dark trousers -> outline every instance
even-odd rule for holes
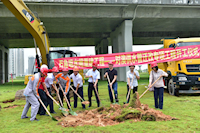
[[[79,87],[77,92],[84,101],[83,91],[83,87]],[[77,106],[77,97],[78,97],[74,92],[74,108],[78,107]],[[82,105],[83,109],[85,109],[85,105],[83,103]],[[73,85],[74,90],[76,90],[76,89]]]
[[[45,106],[46,108],[47,106],[47,96],[45,92],[41,89],[38,89],[38,91],[40,98],[44,104]],[[41,103],[39,109],[38,113],[41,115],[45,115],[46,111],[42,105]]]
[[[158,88],[154,87],[154,96],[155,104],[155,108],[159,108],[158,107],[161,109],[163,109],[163,98],[164,88],[162,87]],[[159,99],[159,105],[158,102],[158,97]]]
[[[54,112],[53,101],[48,95],[47,98],[47,108],[49,104],[50,109],[50,113],[53,113]],[[47,88],[50,95],[51,95],[52,97],[51,92],[50,88]]]
[[[118,85],[116,81],[112,86],[113,91],[114,89],[114,94],[116,102],[118,102],[118,96],[117,87]],[[109,95],[111,103],[113,103],[113,98],[110,86],[108,83],[108,87]]]
[[[97,91],[97,94],[94,87],[94,84],[93,83],[89,83],[88,86],[88,98],[90,103],[89,106],[90,108],[92,105],[92,99],[91,101],[92,96],[92,92],[93,90],[96,98],[97,104],[98,108],[99,106],[99,100],[97,95],[98,91],[98,83],[96,87]]]
[[[62,102],[63,103],[63,98],[64,96],[62,90],[59,90],[59,94]],[[70,102],[69,91],[68,94],[66,96],[69,102],[70,106],[71,106]],[[70,109],[68,105],[67,103],[68,110],[69,109]],[[60,103],[60,101],[58,102]],[[62,104],[60,104],[60,105],[61,105]],[[63,104],[63,105],[64,105],[65,104]]]
[[[139,86],[137,86],[133,88],[133,94],[137,91],[138,87]],[[127,85],[127,90],[126,99],[129,91],[129,85]],[[130,93],[128,99],[127,103],[128,102],[129,103],[131,92]]]

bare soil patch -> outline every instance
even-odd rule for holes
[[[115,125],[125,121],[126,120],[132,120],[129,122],[148,121],[164,121],[175,120],[178,118],[174,118],[168,115],[163,114],[160,110],[156,110],[151,108],[149,108],[147,104],[141,104],[139,100],[139,95],[136,93],[133,97],[130,103],[131,104],[124,104],[123,106],[116,104],[111,104],[110,107],[101,107],[91,110],[86,110],[78,113],[78,116],[74,116],[70,115],[66,117],[62,118],[58,118],[61,120],[58,124],[64,127],[72,127],[88,125],[101,126]]]

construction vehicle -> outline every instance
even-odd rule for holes
[[[39,49],[41,54],[42,64],[47,64],[50,70],[54,65],[53,59],[67,57],[74,57],[78,55],[72,51],[66,50],[61,50],[49,51],[50,44],[47,32],[46,31],[45,27],[38,17],[35,16],[33,12],[29,9],[23,1],[24,0],[1,0],[3,3],[13,14],[22,24],[30,33],[33,37],[34,44],[35,46],[37,63],[39,69],[40,65],[40,58],[38,55],[37,50],[37,46]],[[30,76],[32,76],[33,75],[29,75],[25,76],[25,82],[23,83],[27,84]],[[83,69],[82,71],[81,69],[80,73],[84,79]],[[40,70],[38,69],[38,73]],[[71,70],[70,73],[72,73]]]
[[[180,96],[179,95],[179,94],[184,93],[188,94],[191,93],[200,93],[200,59],[187,59],[185,60],[175,61],[160,63],[158,63],[158,68],[168,73],[168,77],[164,79],[164,82],[167,89],[170,95]],[[198,45],[200,44],[200,38],[179,38],[175,39],[164,39],[160,40],[163,41],[164,48],[169,48],[173,47],[173,48],[185,46]],[[152,69],[151,70],[150,65],[148,65],[148,68],[149,74]]]

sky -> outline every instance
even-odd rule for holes
[[[76,53],[80,53],[80,56],[93,55],[95,55],[95,47],[93,46],[89,46],[91,47],[69,47],[69,50],[74,51]],[[32,57],[31,56],[35,57],[36,54],[35,49],[36,48],[24,48],[24,61],[25,67],[24,65],[25,70],[28,69],[28,57]],[[157,49],[163,46],[162,45],[162,44],[158,45],[149,45],[141,46],[143,45],[137,46],[139,45],[135,46],[132,47],[133,51],[139,51],[150,50]],[[147,69],[147,65],[142,65],[141,69]],[[109,53],[111,53],[112,49],[111,45],[110,47],[109,45]],[[39,53],[39,48],[38,51]],[[137,65],[136,68],[137,70]]]

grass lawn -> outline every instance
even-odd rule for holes
[[[176,132],[180,133],[184,132],[189,133],[200,132],[200,114],[199,116],[200,108],[200,100],[199,96],[195,95],[191,96],[187,95],[182,95],[179,97],[171,96],[165,91],[164,98],[164,109],[161,111],[165,114],[174,117],[178,118],[181,120],[155,122],[147,121],[129,123],[131,122],[129,121],[113,126],[101,127],[90,126],[64,128],[59,125],[48,116],[37,116],[37,118],[41,120],[37,122],[36,121],[32,122],[28,119],[20,119],[23,108],[23,106],[19,106],[15,108],[3,108],[12,105],[24,105],[25,101],[21,100],[15,101],[11,103],[1,103],[6,100],[14,99],[16,91],[25,88],[25,85],[23,85],[23,80],[18,80],[4,85],[0,85],[0,104],[2,108],[0,112],[0,133],[5,133],[9,132],[22,133],[48,132],[54,132],[58,133],[63,132],[90,132],[94,133],[101,132],[116,132],[114,133],[123,132],[138,133],[142,132],[147,133],[161,132],[163,133]],[[99,86],[100,97],[103,106],[108,106],[110,105],[106,81],[100,81]],[[127,89],[126,87],[126,83],[122,82],[118,82],[118,86],[119,102],[122,105],[126,101],[126,97],[125,97]],[[154,108],[153,92],[149,92],[141,98],[141,103],[148,104],[150,108]],[[144,86],[148,85],[148,75],[144,76],[146,74],[141,74],[141,78],[139,81],[139,87],[138,91],[141,95],[146,89]],[[58,113],[52,116],[59,116],[61,115],[57,105],[54,103],[55,111]],[[84,96],[87,101],[87,83],[85,83],[84,88]],[[95,96],[93,96],[92,106],[93,105],[92,109],[96,108]],[[83,110],[81,108],[80,100],[78,103],[78,108],[73,111]],[[30,116],[30,109],[27,115]],[[66,103],[64,106],[66,107]],[[73,100],[73,98],[70,99]]]

